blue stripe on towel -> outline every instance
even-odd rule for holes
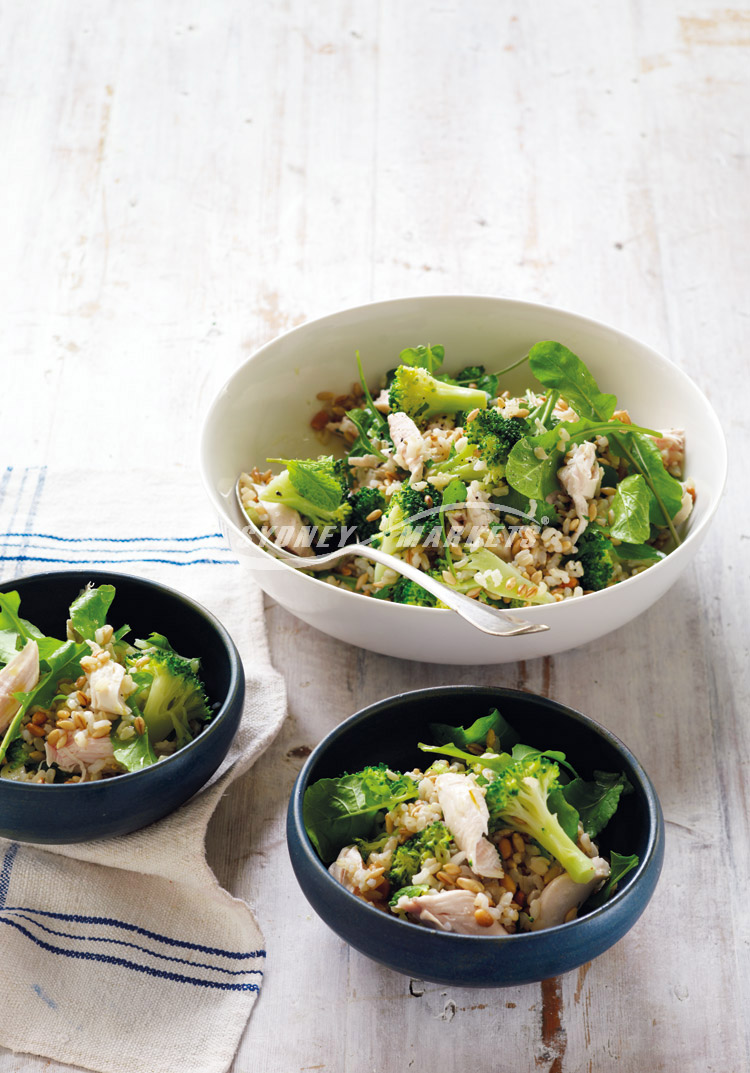
[[[190,966],[194,968],[202,968],[231,976],[250,975],[263,975],[262,970],[257,968],[239,969],[227,969],[222,966],[193,961],[167,954],[162,954],[143,946],[123,940],[104,936],[94,936],[90,935],[80,936],[73,933],[60,931],[47,927],[31,917],[15,910],[11,910],[21,919],[50,935],[83,943],[107,943],[136,950],[156,959],[169,961]]]
[[[77,960],[92,961],[122,967],[154,977],[180,983],[184,983],[206,988],[227,991],[259,991],[259,985],[255,983],[232,983],[206,980],[138,964],[127,959],[101,954],[71,950],[51,945],[35,936],[17,921],[0,915],[0,924],[11,926],[47,952]]]
[[[5,853],[0,874],[0,909],[4,908],[8,893],[10,880],[13,864],[17,855],[19,847],[17,843],[11,843]]]
[[[177,543],[201,541],[211,539],[221,539],[223,534],[216,532],[192,536],[180,536],[164,537],[148,536],[126,537],[110,537],[102,536],[80,537],[61,536],[44,532],[7,532],[4,536],[20,538],[32,537],[69,543],[128,543],[151,542]],[[2,484],[0,484],[0,493],[2,493]]]
[[[217,955],[237,959],[257,958],[266,956],[266,950],[243,952],[231,951],[171,938],[155,932],[113,918],[61,913],[52,911],[32,909],[24,906],[8,906],[5,912],[32,912],[40,916],[79,923],[93,924],[110,926],[132,932],[157,941],[169,946],[195,950],[203,953]]]
[[[216,565],[238,565],[238,560],[201,558],[186,561],[182,561],[142,556],[134,558],[116,559],[100,559],[88,557],[84,560],[37,556],[22,554],[16,555],[0,555],[0,561],[63,563],[76,566],[83,565],[116,565],[120,563],[128,563],[149,562],[169,565],[188,566],[205,564]]]

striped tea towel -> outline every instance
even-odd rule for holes
[[[227,627],[242,654],[247,678],[246,706],[236,742],[212,783],[173,815],[132,835],[86,844],[41,848],[0,840],[0,1045],[108,1073],[221,1073],[231,1062],[264,977],[263,938],[248,906],[222,889],[206,863],[204,841],[208,821],[230,782],[249,767],[274,737],[285,716],[284,682],[271,666],[264,636],[261,594],[245,578],[217,529],[197,479],[188,473],[170,473],[168,481],[148,473],[128,473],[126,482],[90,472],[58,474],[40,469],[8,470],[0,474],[0,581],[36,572],[85,566],[152,577],[183,591],[208,607]],[[95,485],[97,510],[82,521],[70,505],[81,501],[81,490]]]

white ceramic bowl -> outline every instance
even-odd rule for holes
[[[201,440],[201,476],[230,544],[260,586],[291,613],[329,635],[373,651],[408,659],[466,665],[526,660],[577,647],[625,624],[653,604],[674,582],[702,546],[726,479],[727,453],[721,425],[706,398],[681,370],[654,350],[618,331],[578,315],[532,303],[482,296],[436,296],[392,300],[353,308],[304,324],[262,347],[241,366],[219,392],[206,417]],[[522,610],[523,618],[549,624],[549,631],[526,636],[497,639],[480,633],[451,611],[391,604],[335,587],[269,560],[242,532],[242,518],[233,498],[237,475],[270,457],[315,457],[324,451],[308,423],[320,406],[315,394],[323,389],[345,394],[356,379],[355,351],[359,350],[371,386],[395,363],[402,348],[428,342],[446,346],[445,370],[449,372],[468,364],[483,364],[490,370],[502,368],[539,340],[558,340],[584,359],[604,391],[613,393],[639,424],[655,428],[681,427],[687,434],[686,474],[695,482],[697,499],[684,542],[657,565],[611,588],[579,598]],[[503,386],[517,391],[534,382],[527,366],[522,366],[504,378]]]

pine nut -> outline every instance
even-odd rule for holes
[[[455,882],[455,877],[448,874],[443,870],[441,870],[436,873],[436,878],[445,884],[452,886]]]
[[[133,724],[137,734],[139,735],[143,735],[146,729],[146,725],[144,720],[142,716],[137,716],[134,720]]]
[[[512,848],[510,840],[506,837],[500,838],[499,847],[500,853],[502,858],[505,859],[509,858],[512,854]]]
[[[26,726],[28,730],[34,737],[45,737],[45,730],[41,726],[31,723]]]
[[[500,882],[506,891],[510,892],[511,894],[515,894],[516,888],[516,884],[511,877],[506,874],[502,878]]]
[[[525,853],[525,845],[524,841],[522,837],[519,832],[514,832],[512,836],[512,843],[514,848],[516,852],[521,853]]]
[[[41,726],[46,722],[47,718],[47,713],[44,711],[37,711],[32,715],[31,719],[31,723],[37,726]]]
[[[456,879],[456,885],[462,889],[474,892],[475,893],[482,893],[485,889],[483,884],[476,880],[463,876],[461,876]]]
[[[474,914],[477,924],[483,927],[489,927],[494,923],[494,919],[487,909],[482,908],[475,910]]]

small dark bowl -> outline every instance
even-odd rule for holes
[[[43,785],[0,779],[0,836],[24,842],[55,844],[82,842],[132,832],[168,815],[186,801],[206,783],[225,758],[241,718],[245,685],[244,670],[234,642],[219,621],[198,603],[162,584],[134,576],[89,570],[42,573],[2,583],[0,591],[19,591],[21,615],[49,635],[63,637],[68,606],[86,584],[114,584],[116,593],[108,618],[115,629],[126,623],[131,627],[130,640],[154,632],[164,633],[178,652],[201,658],[202,676],[210,700],[221,704],[213,719],[198,737],[173,755],[148,768],[102,780],[65,785]]]
[[[295,784],[287,814],[287,838],[293,868],[307,900],[330,928],[360,952],[398,972],[429,981],[456,986],[503,987],[535,982],[572,970],[607,950],[633,926],[653,894],[663,861],[664,829],[661,807],[649,777],[626,747],[612,733],[577,711],[540,696],[511,689],[449,686],[406,693],[369,706],[339,725],[312,751]],[[601,852],[637,853],[641,864],[623,880],[615,896],[603,906],[567,924],[536,932],[497,937],[468,936],[439,932],[383,914],[349,892],[332,878],[318,857],[304,829],[302,806],[305,789],[318,779],[361,769],[366,764],[384,761],[397,771],[426,766],[430,759],[416,748],[419,740],[427,740],[429,722],[465,725],[497,706],[525,743],[541,748],[561,749],[583,777],[591,778],[594,769],[625,772],[635,791],[622,799],[618,812],[596,841]]]

